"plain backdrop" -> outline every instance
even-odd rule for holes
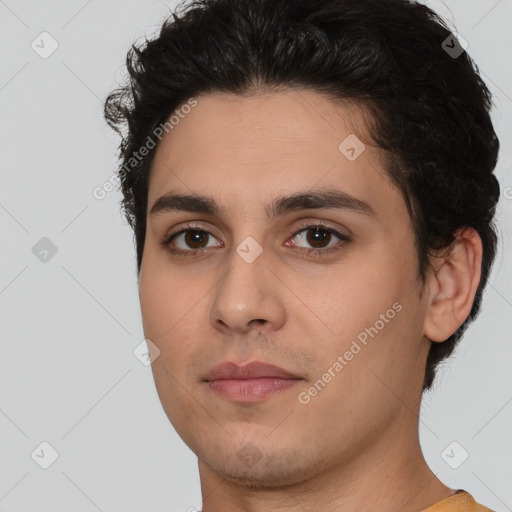
[[[143,337],[138,298],[134,247],[130,230],[119,209],[120,194],[116,189],[98,201],[92,191],[110,178],[116,168],[118,139],[102,120],[104,97],[123,79],[125,57],[130,45],[145,35],[153,36],[176,4],[151,0],[86,0],[58,1],[0,0],[0,100],[1,182],[0,207],[2,261],[0,267],[1,332],[0,365],[0,512],[95,512],[161,512],[200,509],[201,500],[196,457],[176,434],[159,403],[150,370],[134,354]],[[500,236],[499,252],[483,302],[483,312],[467,333],[454,356],[443,365],[433,392],[425,396],[420,419],[421,442],[429,467],[448,486],[467,489],[479,501],[497,511],[512,511],[512,343],[512,246],[512,107],[511,38],[512,2],[508,0],[447,0],[428,3],[452,18],[494,96],[493,120],[502,145],[497,171],[502,191],[497,217]]]

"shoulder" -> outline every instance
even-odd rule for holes
[[[492,510],[476,502],[472,495],[463,490],[458,490],[457,492],[447,498],[428,508],[423,512],[493,512]]]

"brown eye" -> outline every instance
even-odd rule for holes
[[[307,242],[317,248],[322,248],[326,246],[331,238],[332,234],[326,230],[322,228],[316,228],[308,230],[308,235],[306,238]]]
[[[184,233],[184,241],[186,245],[190,248],[195,249],[199,249],[204,248],[204,244],[208,241],[208,233],[204,231],[194,230],[189,230]]]
[[[210,238],[215,239],[212,234],[205,230],[194,228],[188,228],[190,229],[185,229],[173,234],[164,241],[163,245],[167,247],[172,253],[177,254],[195,253],[196,251],[200,251],[209,247],[219,246],[219,244],[208,245],[210,241]]]
[[[296,241],[292,244],[295,246],[299,246],[300,241],[304,242],[310,245],[310,248],[306,247],[306,249],[320,250],[317,252],[328,252],[321,249],[323,249],[332,247],[332,245],[336,245],[336,240],[333,244],[329,245],[333,238],[337,238],[341,241],[347,241],[349,240],[347,236],[341,234],[335,230],[321,225],[313,225],[311,226],[307,226],[294,234],[294,238]]]

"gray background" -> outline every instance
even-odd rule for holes
[[[196,458],[175,433],[160,405],[150,371],[132,353],[143,339],[137,289],[135,258],[131,232],[119,211],[120,194],[115,190],[99,201],[91,192],[111,177],[116,165],[117,138],[102,120],[102,101],[124,76],[124,59],[130,44],[144,35],[152,36],[175,4],[150,0],[68,1],[0,0],[0,101],[2,262],[0,268],[1,331],[0,364],[0,512],[184,511],[201,504]],[[444,8],[439,1],[428,3],[453,19],[493,94],[496,107],[492,115],[502,146],[497,172],[503,193],[497,212],[501,244],[479,319],[470,329],[453,357],[444,365],[434,391],[424,398],[420,427],[421,441],[429,467],[449,486],[468,490],[481,502],[497,511],[512,510],[512,384],[511,380],[512,276],[511,254],[512,198],[511,146],[512,107],[511,38],[512,2],[508,0],[449,0]],[[52,41],[44,30],[59,44],[56,52],[44,59],[39,53],[50,50]],[[46,470],[40,467],[52,463],[52,448],[59,456]]]

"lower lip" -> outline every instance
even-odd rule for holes
[[[262,401],[273,395],[289,389],[298,384],[303,379],[266,378],[240,379],[224,379],[208,382],[210,389],[215,393],[221,397],[232,401],[243,402],[257,402]]]

